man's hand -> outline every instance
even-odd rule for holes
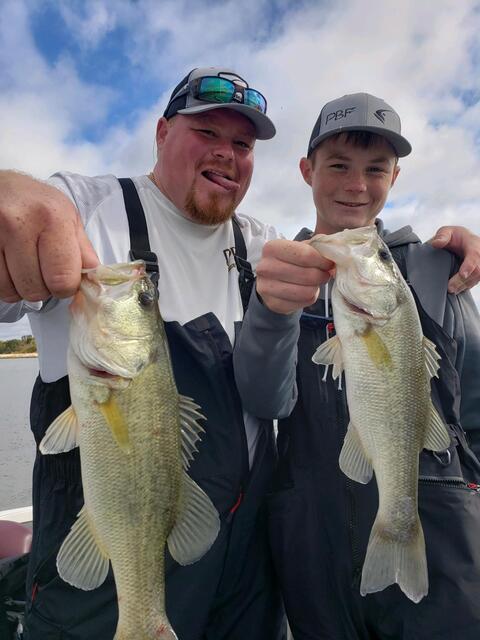
[[[262,257],[257,267],[257,280],[256,289],[264,304],[272,311],[283,314],[288,314],[312,304],[316,301],[319,291],[319,286],[329,280],[330,276],[329,270],[335,267],[333,263],[320,255],[317,251],[306,242],[300,242],[284,240],[274,240],[265,244]]]
[[[79,287],[81,269],[95,267],[99,261],[85,233],[77,210],[67,196],[57,189],[47,184],[39,182],[28,176],[10,171],[0,171],[0,300],[12,303],[21,300],[40,301],[52,296],[60,298],[72,296]]]
[[[435,248],[444,248],[454,253],[464,259],[458,271],[449,281],[447,290],[451,293],[459,293],[476,285],[480,280],[480,237],[474,234],[464,227],[460,226],[443,226],[437,230],[436,235],[429,241]]]

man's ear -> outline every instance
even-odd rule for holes
[[[304,180],[307,184],[311,186],[312,182],[312,163],[310,159],[306,157],[302,157],[299,163],[299,167]]]
[[[162,146],[164,142],[168,132],[168,120],[164,117],[162,117],[158,120],[156,132],[156,137],[157,149]]]

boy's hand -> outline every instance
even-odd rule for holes
[[[37,301],[45,300],[51,296],[60,298],[72,296],[78,288],[82,269],[97,266],[98,259],[85,233],[77,210],[67,196],[52,186],[39,182],[28,176],[8,171],[0,171],[0,300],[12,303],[20,300]]]
[[[256,289],[264,304],[272,311],[282,314],[288,314],[312,304],[316,301],[319,291],[319,286],[329,280],[330,276],[329,270],[333,269],[334,264],[322,256],[306,242],[289,241],[280,239],[271,241],[265,244],[262,257],[257,267],[257,278]]]
[[[435,236],[429,241],[435,248],[445,248],[464,259],[458,271],[449,281],[447,290],[451,293],[459,293],[476,285],[480,280],[480,237],[474,234],[464,227],[460,226],[444,226],[437,230]]]

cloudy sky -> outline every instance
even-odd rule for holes
[[[277,226],[289,238],[301,227],[315,224],[309,191],[299,175],[298,160],[305,153],[310,131],[324,102],[349,92],[366,91],[383,98],[401,113],[403,132],[413,145],[413,154],[401,162],[402,173],[393,190],[384,218],[389,229],[410,223],[424,241],[442,224],[461,223],[480,234],[480,3],[472,0],[399,1],[331,0],[208,0],[0,0],[0,168],[15,168],[43,179],[59,168],[92,175],[110,172],[120,176],[146,174],[154,164],[154,129],[172,88],[192,67],[221,65],[233,68],[268,98],[268,112],[278,128],[275,140],[257,143],[255,177],[240,210]],[[0,338],[30,332],[24,323],[0,330]]]

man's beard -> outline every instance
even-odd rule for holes
[[[195,188],[192,186],[187,195],[185,206],[185,211],[192,220],[200,224],[209,225],[221,224],[231,219],[235,211],[235,202],[234,198],[230,203],[221,204],[220,199],[217,195],[210,195],[207,206],[202,206],[198,203],[196,195]]]

